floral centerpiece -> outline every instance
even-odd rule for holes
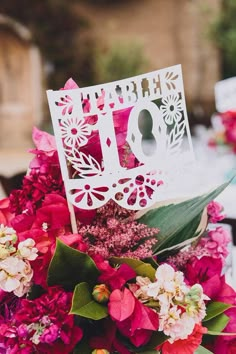
[[[228,185],[223,185],[207,194],[183,201],[163,203],[143,212],[125,209],[112,201],[94,210],[75,209],[77,233],[72,231],[69,211],[54,136],[34,128],[33,138],[36,148],[30,151],[34,156],[20,190],[13,190],[9,197],[0,201],[0,299],[1,303],[0,322],[0,353],[15,353],[28,354],[36,353],[123,354],[146,353],[181,354],[234,353],[236,339],[236,293],[226,282],[223,270],[228,252],[230,237],[225,229],[215,224],[224,217],[221,206],[212,200]],[[124,144],[126,115],[121,111],[116,129],[119,135],[118,152],[125,164],[136,164],[135,159]],[[89,146],[98,160],[100,155],[95,134]],[[208,228],[208,223],[214,223],[214,227]],[[70,80],[67,85],[75,85]]]
[[[217,129],[213,131],[213,135],[209,140],[209,146],[214,147],[219,147],[217,146],[225,147],[231,152],[236,153],[236,111],[232,110],[231,110],[226,111],[221,113],[217,113],[217,114],[213,119],[217,120]]]

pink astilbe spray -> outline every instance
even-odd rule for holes
[[[174,256],[168,258],[167,261],[172,265],[173,265],[179,269],[185,269],[186,263],[191,260],[192,257],[196,257],[199,259],[205,256],[209,256],[216,259],[221,259],[223,265],[225,264],[226,258],[229,253],[229,249],[228,249],[231,238],[228,230],[224,229],[223,227],[219,226],[214,229],[207,232],[204,237],[201,238],[196,246],[191,246],[180,252]]]
[[[93,224],[80,227],[78,232],[88,241],[89,247],[88,252],[91,254],[99,254],[107,259],[112,256],[123,257],[130,257],[139,259],[143,259],[152,256],[152,247],[157,241],[156,236],[160,229],[148,227],[147,225],[141,224],[134,220],[134,212],[126,210],[122,208],[113,202],[109,202],[105,207],[100,208]]]

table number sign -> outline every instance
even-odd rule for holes
[[[138,210],[149,207],[159,200],[163,198],[163,190],[168,187],[168,175],[177,164],[180,168],[186,162],[193,159],[191,140],[188,123],[184,93],[181,65],[171,67],[126,79],[90,87],[67,90],[51,91],[50,89],[47,93],[60,162],[68,200],[72,205],[82,209],[94,209],[102,206],[111,199],[124,208]],[[150,151],[145,151],[145,137],[146,131],[145,118],[149,123],[149,136],[152,142]],[[184,152],[183,146],[184,136],[187,137],[187,145]]]

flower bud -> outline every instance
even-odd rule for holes
[[[186,299],[188,303],[193,302],[197,302],[201,300],[203,294],[203,290],[201,286],[202,285],[196,284],[192,286],[186,297]]]
[[[99,284],[94,287],[92,294],[95,300],[100,303],[106,303],[108,301],[110,294],[110,292],[108,288],[105,284]]]
[[[110,354],[110,352],[105,349],[96,349],[92,351],[92,354]]]

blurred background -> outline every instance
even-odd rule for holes
[[[0,177],[2,192],[7,194],[10,188],[18,186],[32,156],[26,152],[32,145],[31,135],[33,126],[52,132],[46,96],[46,89],[60,89],[71,76],[81,87],[128,77],[177,64],[182,65],[189,120],[192,132],[196,125],[209,126],[211,122],[211,117],[215,110],[214,86],[217,81],[236,75],[236,0],[50,0],[1,0],[0,7]]]

